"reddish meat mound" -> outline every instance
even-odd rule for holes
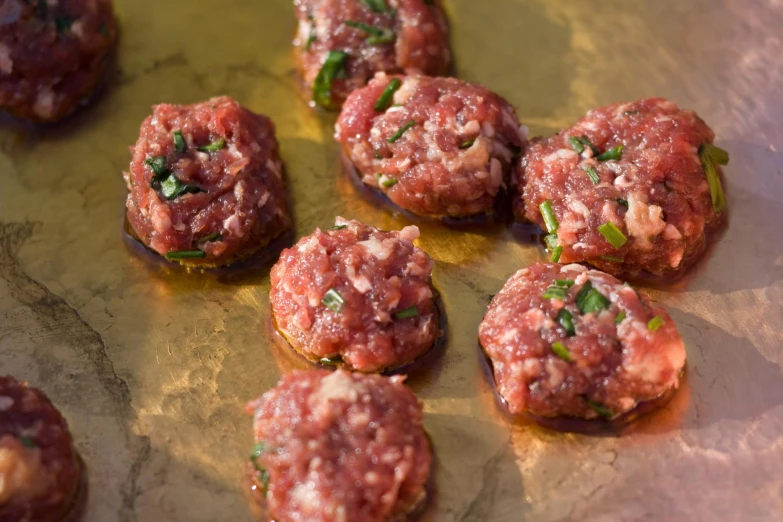
[[[640,402],[653,400],[678,387],[686,356],[683,342],[674,323],[665,310],[610,275],[578,265],[539,263],[516,272],[493,299],[479,329],[480,342],[492,365],[499,393],[513,413],[527,412],[542,417],[612,418],[630,411]]]
[[[253,253],[290,228],[292,223],[288,208],[274,125],[270,119],[247,110],[229,97],[220,97],[186,107],[166,104],[154,106],[152,115],[142,122],[139,140],[131,150],[133,156],[129,173],[124,174],[129,193],[127,200],[127,218],[137,237],[146,245],[158,253],[180,262],[212,266],[223,265]]]
[[[513,107],[500,96],[483,87],[450,78],[400,77],[402,84],[394,94],[393,103],[383,111],[376,111],[374,107],[394,78],[379,73],[366,87],[356,91],[349,97],[337,122],[335,138],[340,142],[365,184],[383,191],[399,207],[418,215],[433,217],[464,217],[492,213],[497,196],[507,183],[515,155],[525,143],[526,129],[521,127]]]
[[[693,261],[703,252],[707,227],[718,223],[719,217],[712,205],[707,179],[699,157],[700,145],[713,142],[714,132],[693,112],[679,109],[674,103],[660,98],[649,98],[630,103],[620,103],[593,110],[574,126],[552,137],[533,140],[518,165],[516,184],[520,197],[514,202],[517,216],[534,222],[543,228],[545,224],[539,206],[549,200],[558,222],[557,244],[563,248],[560,261],[565,263],[586,261],[612,274],[634,277],[644,272],[656,275],[676,274]],[[628,241],[617,249],[597,229],[606,223],[613,223]],[[599,161],[596,156],[621,145],[623,149],[619,160]],[[569,140],[585,136],[596,150],[592,150],[588,143],[580,155]],[[598,179],[592,182],[590,168]]]
[[[424,502],[432,461],[431,447],[423,428],[423,413],[415,395],[403,385],[404,376],[386,377],[319,370],[294,372],[284,376],[276,387],[248,405],[248,412],[254,415],[255,446],[251,457],[255,486],[263,494],[269,518],[281,522],[295,521],[322,522],[387,522],[415,510]]]
[[[0,376],[0,522],[59,522],[70,513],[78,491],[82,470],[66,421],[43,392],[18,381],[10,376]]]
[[[344,52],[348,54],[340,75],[332,81],[331,102],[327,108],[338,108],[352,91],[363,86],[378,72],[438,75],[448,74],[451,58],[448,41],[448,23],[439,1],[415,0],[374,0],[370,2],[362,0],[294,0],[296,15],[299,22],[295,44],[298,50],[299,66],[307,88],[311,91],[330,51]],[[374,10],[369,4],[377,6]]]
[[[432,259],[412,243],[420,235],[417,227],[409,226],[400,231],[386,232],[358,222],[337,218],[335,228],[328,231],[316,230],[312,235],[302,238],[295,247],[285,250],[272,270],[270,300],[276,326],[294,348],[308,358],[328,364],[344,363],[350,369],[365,372],[379,372],[399,367],[411,362],[429,350],[439,336],[438,313],[431,284]]]
[[[54,2],[43,0],[6,0],[0,4],[0,108],[20,118],[42,122],[54,122],[66,116],[91,95],[105,76],[109,68],[118,33],[111,2],[107,0],[61,0]]]

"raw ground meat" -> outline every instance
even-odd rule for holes
[[[62,119],[92,95],[106,75],[111,65],[111,58],[117,42],[118,30],[110,0],[60,0],[56,2],[44,0],[6,0],[0,3],[0,108],[19,118],[40,122],[52,122]]]
[[[248,412],[254,416],[254,437],[256,445],[251,454],[255,487],[265,501],[269,519],[279,522],[299,521],[318,522],[388,522],[416,510],[426,500],[426,489],[432,465],[432,449],[424,431],[422,409],[415,396],[403,383],[404,376],[387,377],[350,373],[340,370],[333,372],[319,370],[286,374],[276,387],[248,405]]]
[[[382,191],[398,206],[414,214],[431,217],[466,217],[493,213],[497,197],[507,185],[514,159],[525,143],[527,130],[520,126],[515,110],[506,100],[483,87],[451,78],[411,77],[395,77],[379,74],[365,87],[356,91],[349,97],[337,122],[335,138],[343,144],[345,152],[364,183]],[[376,102],[395,78],[402,82],[393,99],[393,104],[381,112],[375,109]]]
[[[136,236],[153,251],[180,262],[211,266],[223,265],[254,253],[292,226],[274,126],[270,119],[247,110],[229,97],[218,97],[204,102],[186,106],[164,104],[153,107],[153,114],[142,122],[139,139],[131,151],[133,156],[129,172],[124,174],[129,193],[127,200],[127,218]],[[181,193],[165,191],[173,187],[185,187]],[[181,132],[182,140],[178,148],[175,133]]]
[[[479,329],[480,342],[492,366],[498,390],[513,414],[525,412],[541,417],[613,418],[634,409],[640,402],[653,400],[678,387],[686,356],[684,345],[674,323],[665,310],[610,275],[575,264],[565,266],[548,263],[539,263],[516,272],[493,299]],[[585,307],[591,302],[601,305],[592,310],[580,308],[580,301]],[[588,290],[582,291],[589,282],[593,295],[587,297]],[[573,327],[572,333],[567,329],[569,315]],[[550,290],[559,281],[560,290]],[[563,343],[559,351],[554,343]]]
[[[378,72],[438,75],[447,75],[451,65],[448,24],[439,0],[431,2],[424,0],[376,0],[372,3],[386,6],[382,12],[375,12],[364,0],[295,0],[294,5],[299,24],[295,41],[300,70],[308,92],[312,92],[314,83],[331,50],[348,53],[342,72],[332,83],[330,102],[327,108],[338,108],[352,91],[363,86]],[[365,25],[383,34],[378,42],[374,42],[367,30],[347,25],[346,21]]]
[[[0,377],[0,522],[61,522],[74,510],[81,483],[82,466],[74,446],[66,421],[43,392],[18,381],[10,376]]]
[[[358,222],[337,218],[335,229],[326,231],[316,230],[312,235],[302,238],[293,248],[285,250],[272,270],[270,298],[274,320],[279,331],[296,350],[312,360],[333,364],[338,361],[350,369],[365,372],[379,372],[396,368],[412,362],[430,349],[440,335],[439,316],[431,283],[432,259],[412,243],[420,235],[417,227],[409,226],[400,231],[386,232]],[[325,304],[330,298],[340,300],[331,308]]]
[[[591,111],[575,125],[554,136],[533,140],[519,163],[515,182],[519,192],[514,204],[517,216],[531,221],[544,228],[545,224],[539,206],[546,201],[550,202],[558,223],[557,244],[563,248],[560,263],[587,262],[611,274],[635,277],[646,272],[655,276],[672,275],[691,264],[703,252],[707,233],[718,223],[720,216],[713,208],[707,179],[699,155],[700,145],[713,142],[714,133],[694,112],[679,109],[674,103],[660,98],[649,98],[630,103],[619,103]],[[615,248],[597,229],[605,223],[613,223],[628,240],[621,248]],[[621,145],[623,149],[619,160],[599,161],[595,156]],[[568,139],[586,136],[596,151],[587,146],[580,155]],[[589,168],[600,178],[597,184],[590,180]]]

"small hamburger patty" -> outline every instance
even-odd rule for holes
[[[634,276],[647,272],[658,276],[681,270],[702,253],[708,228],[717,223],[725,205],[716,164],[727,162],[727,153],[711,146],[715,134],[694,112],[681,110],[672,102],[657,97],[630,103],[621,103],[593,110],[574,126],[552,137],[533,140],[518,165],[516,180],[519,195],[515,201],[515,211],[518,217],[533,221],[550,232],[549,247],[560,252],[559,261],[566,263],[585,261],[611,274]],[[551,205],[556,229],[545,222],[542,205]],[[719,151],[726,158],[713,160],[714,151]],[[718,181],[711,191],[710,178]],[[712,165],[705,168],[705,159]]]
[[[270,300],[276,326],[294,348],[310,359],[330,363],[341,362],[351,369],[364,372],[378,372],[399,367],[411,362],[429,350],[439,336],[438,313],[431,284],[432,259],[412,242],[419,237],[418,227],[409,226],[400,231],[386,232],[358,222],[337,218],[335,228],[327,231],[316,230],[312,235],[302,238],[293,248],[285,250],[271,272]]]
[[[337,122],[335,138],[339,141],[365,184],[383,191],[396,205],[412,213],[432,217],[464,217],[492,213],[496,197],[507,184],[515,156],[525,143],[526,129],[520,126],[515,110],[509,103],[486,88],[451,78],[409,77],[391,77],[380,73],[365,87],[356,91],[349,97]]]
[[[631,410],[640,402],[652,400],[677,387],[686,356],[683,342],[674,323],[665,310],[610,275],[578,265],[539,263],[516,272],[493,299],[479,328],[479,340],[491,363],[499,392],[513,414],[527,412],[540,417],[573,417],[591,419],[600,416],[611,418]]]
[[[112,53],[116,45],[118,32],[111,2],[107,0],[6,0],[0,3],[0,108],[19,118],[41,122],[54,122],[66,116],[93,93],[109,69]]]
[[[223,265],[254,252],[291,227],[292,222],[287,205],[281,162],[273,123],[270,119],[247,110],[229,97],[217,97],[202,103],[186,106],[164,104],[153,107],[153,114],[142,122],[139,140],[131,150],[133,156],[129,172],[124,174],[129,193],[127,200],[127,218],[137,237],[155,252],[182,263]]]
[[[73,507],[79,487],[82,470],[66,421],[43,392],[18,381],[10,376],[0,376],[0,522],[59,522],[67,516]]]
[[[326,108],[338,108],[352,91],[363,86],[378,72],[438,75],[448,74],[451,58],[448,42],[448,25],[439,0],[294,0],[295,10],[299,23],[295,42],[300,70],[314,103]]]
[[[425,499],[432,461],[432,451],[422,425],[423,413],[415,395],[403,385],[404,376],[386,377],[319,370],[286,374],[276,387],[248,405],[248,412],[254,415],[254,437],[256,444],[251,453],[252,473],[255,485],[264,498],[269,518],[281,522],[295,521],[322,522],[383,522],[395,520],[416,509]]]

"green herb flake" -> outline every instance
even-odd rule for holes
[[[175,199],[184,194],[190,193],[194,194],[202,191],[200,188],[196,186],[186,184],[180,181],[174,174],[170,174],[166,179],[160,183],[161,192],[166,199],[170,200]]]
[[[562,255],[563,250],[563,246],[556,246],[552,251],[552,253],[550,257],[550,262],[554,263],[558,263],[559,262]]]
[[[590,149],[593,154],[593,156],[597,155],[597,150],[587,137],[583,135],[584,136],[574,136],[567,138],[570,145],[577,153],[581,155],[586,149]]]
[[[344,67],[350,54],[342,51],[329,51],[325,61],[315,80],[313,88],[313,100],[316,105],[329,109],[333,106],[332,97],[332,87],[333,81],[340,73],[344,73]]]
[[[59,16],[55,18],[54,22],[57,33],[60,34],[70,31],[71,28],[74,22],[74,19],[68,16]]]
[[[388,84],[374,106],[374,110],[377,112],[385,112],[392,104],[394,95],[402,85],[402,80],[398,78],[393,78]]]
[[[555,234],[557,231],[559,225],[549,200],[547,200],[539,205],[539,208],[545,223],[548,234]]]
[[[196,149],[201,152],[214,152],[218,151],[222,149],[226,146],[226,139],[221,138],[205,146],[199,147]]]
[[[263,490],[263,494],[266,495],[268,491],[269,483],[269,473],[264,467],[259,464],[257,460],[265,451],[265,445],[263,440],[255,445],[251,451],[250,460],[254,467],[258,475],[258,477],[261,482]]]
[[[703,143],[699,149],[699,155],[703,169],[707,178],[709,188],[714,211],[719,214],[724,211],[726,207],[726,201],[719,173],[716,165],[727,165],[729,161],[729,156],[728,152],[708,143]]]
[[[601,259],[607,261],[618,263],[623,263],[624,259],[617,257],[606,255],[602,256],[601,255]]]
[[[197,240],[196,244],[203,244],[213,242],[222,241],[224,236],[219,232],[215,232]]]
[[[557,247],[558,237],[556,234],[549,234],[544,237],[544,241],[547,247],[550,251]]]
[[[613,148],[599,155],[595,158],[599,161],[620,160],[622,157],[623,144]]]
[[[396,142],[411,128],[416,125],[416,121],[412,120],[407,123],[399,130],[392,136],[386,141],[391,144]]]
[[[326,293],[321,302],[325,306],[334,312],[340,312],[345,302],[342,296],[338,292],[333,289],[329,289]]]
[[[384,188],[390,188],[394,186],[398,183],[398,179],[392,178],[387,177],[387,179],[386,179],[381,182],[381,186]]]
[[[388,13],[388,8],[386,4],[385,0],[361,0],[372,12],[377,13]]]
[[[573,315],[567,310],[564,308],[559,311],[559,312],[556,318],[558,322],[565,330],[568,336],[572,336],[576,334],[575,327],[573,320]]]
[[[394,316],[397,319],[405,319],[409,318],[418,317],[420,314],[417,306],[412,306],[408,308],[395,313]]]
[[[614,248],[619,249],[627,243],[628,239],[613,222],[608,222],[599,226],[597,230]]]
[[[32,438],[25,436],[23,436],[19,438],[20,443],[24,446],[28,448],[33,448],[37,446],[35,442]]]
[[[393,42],[395,37],[394,32],[390,30],[380,29],[376,27],[366,24],[350,20],[344,22],[345,25],[365,32],[369,35],[366,41],[371,45],[374,45]]]
[[[166,156],[155,156],[146,159],[145,162],[151,169],[156,177],[160,177],[169,174],[169,171],[166,166]]]
[[[306,42],[305,49],[308,53],[311,49],[312,45],[316,40],[315,23],[313,15],[308,15],[308,19],[310,23],[309,33]]]
[[[335,355],[337,356],[327,357],[321,358],[319,362],[322,365],[327,366],[331,366],[335,367],[344,363],[343,358],[339,355]]]
[[[473,146],[477,139],[478,138],[473,138],[475,139],[465,141],[458,146],[459,149],[464,150],[469,149]]]
[[[627,315],[626,311],[621,311],[615,319],[615,324],[619,325],[625,319]]]
[[[592,166],[586,165],[582,168],[588,175],[593,184],[597,184],[596,185],[600,183],[600,177],[596,171]]]
[[[576,304],[580,311],[584,314],[596,312],[609,308],[611,301],[593,287],[591,282],[587,281],[578,292],[576,298]]]
[[[616,198],[616,200],[615,201],[621,206],[625,207],[626,209],[629,208],[629,205],[627,200],[623,198]]]
[[[648,328],[651,332],[655,332],[662,327],[665,323],[664,319],[660,316],[656,316],[648,322]]]
[[[167,259],[173,260],[182,259],[191,259],[202,258],[206,257],[206,252],[199,250],[191,250],[189,251],[171,251],[166,254]]]
[[[348,227],[346,226],[348,225],[335,225],[335,226],[331,228],[331,230],[336,231],[342,230]]]
[[[616,414],[609,408],[602,404],[590,400],[585,397],[583,397],[587,405],[600,416],[605,418],[610,419],[614,418]]]
[[[558,341],[552,344],[552,349],[555,355],[567,362],[572,362],[571,355],[569,351],[561,341]]]
[[[173,132],[174,143],[175,151],[179,153],[185,153],[187,149],[187,144],[181,131],[179,130]]]

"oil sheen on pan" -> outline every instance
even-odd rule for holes
[[[114,0],[114,10],[120,31],[116,70],[102,95],[57,127],[41,129],[0,126],[0,369],[42,389],[62,412],[86,465],[90,488],[83,519],[87,522],[225,520],[254,521],[241,479],[254,438],[243,405],[273,388],[285,372],[315,369],[310,362],[275,347],[274,329],[268,326],[271,261],[252,270],[191,273],[168,262],[138,255],[121,234],[127,190],[118,174],[127,169],[140,124],[156,103],[189,105],[224,95],[273,120],[292,204],[293,227],[286,248],[318,228],[329,229],[338,215],[388,231],[419,226],[417,245],[434,260],[432,281],[444,303],[446,347],[404,382],[423,402],[423,426],[433,442],[435,488],[421,520],[442,522],[488,520],[495,522],[583,520],[778,520],[781,512],[780,463],[783,458],[783,268],[781,149],[783,112],[777,90],[783,79],[782,7],[763,0],[591,2],[528,0],[444,0],[457,77],[488,87],[513,105],[530,137],[549,136],[574,124],[591,109],[625,101],[660,96],[699,114],[715,133],[714,144],[732,154],[724,170],[728,225],[700,262],[673,286],[638,288],[668,311],[685,344],[688,367],[669,403],[609,437],[563,433],[506,415],[477,344],[477,330],[491,298],[517,270],[548,259],[536,226],[489,221],[458,226],[401,214],[358,191],[339,165],[340,147],[333,139],[337,113],[311,110],[304,99],[291,43],[297,22],[291,1],[231,2],[219,7],[184,1]]]

